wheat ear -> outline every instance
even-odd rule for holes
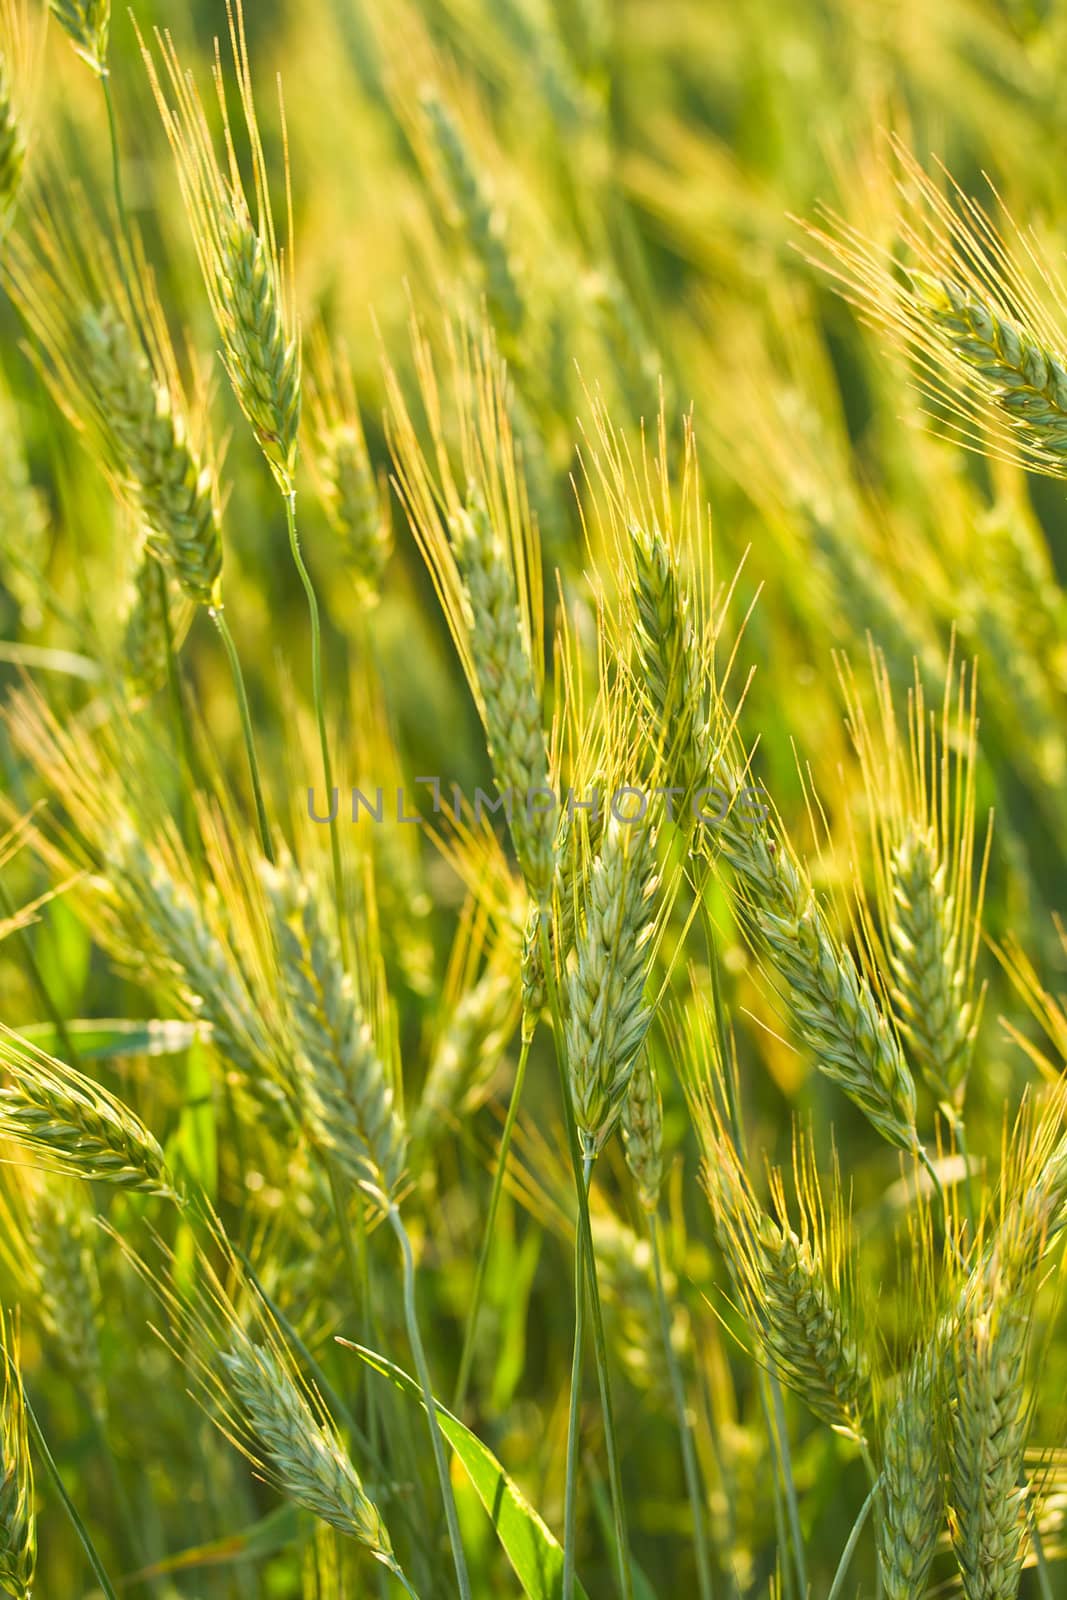
[[[386,1209],[392,1204],[400,1185],[406,1157],[406,1134],[386,1072],[348,973],[342,964],[336,937],[322,913],[314,885],[301,876],[291,859],[286,858],[276,867],[263,866],[263,877],[278,953],[278,967],[293,1043],[292,1091],[311,1136],[322,1151],[339,1164],[348,1177]]]
[[[85,1179],[105,1181],[128,1189],[176,1198],[175,1187],[162,1150],[151,1133],[125,1103],[75,1069],[40,1052],[9,1030],[0,1026],[0,1066],[9,1081],[0,1089],[0,1132],[57,1170]]]
[[[236,1334],[233,1343],[218,1357],[233,1385],[233,1401],[243,1409],[247,1423],[267,1453],[272,1472],[283,1494],[345,1535],[359,1541],[383,1564],[395,1572],[396,1563],[387,1529],[376,1506],[366,1495],[359,1477],[332,1428],[316,1416],[285,1362],[269,1346]]]
[[[386,497],[370,460],[349,360],[343,349],[333,353],[323,337],[312,341],[308,388],[308,411],[310,415],[310,447],[305,453],[312,470],[326,516],[339,539],[346,566],[356,582],[362,602],[368,606],[377,602],[392,543]]]
[[[937,278],[915,270],[909,274],[921,304],[934,326],[944,334],[951,349],[989,385],[991,394],[1014,427],[1032,438],[1039,449],[1067,455],[1067,369],[1063,358],[973,289],[948,277]]]
[[[647,1050],[643,1049],[637,1059],[623,1104],[621,1119],[621,1131],[627,1165],[633,1178],[641,1205],[650,1214],[657,1210],[663,1175],[662,1140],[662,1106],[658,1078]]]
[[[426,86],[420,97],[427,128],[448,188],[449,196],[484,273],[487,305],[495,327],[504,335],[514,338],[520,332],[524,319],[525,309],[508,252],[502,214],[494,205],[465,138],[453,114],[433,88]]]
[[[852,1327],[847,1297],[842,1293],[844,1216],[837,1193],[828,1225],[814,1175],[813,1155],[804,1144],[797,1148],[797,1189],[801,1199],[802,1227],[798,1235],[790,1225],[780,1172],[771,1173],[773,1214],[762,1209],[717,1113],[706,1104],[697,1106],[702,1159],[701,1177],[711,1208],[716,1237],[736,1286],[744,1315],[774,1373],[830,1425],[862,1440],[870,1386],[867,1357]]]
[[[635,524],[632,528],[633,570],[631,580],[635,618],[634,647],[637,664],[637,687],[647,715],[647,735],[654,751],[666,740],[667,747],[660,752],[665,781],[681,793],[680,816],[689,819],[692,793],[706,772],[708,757],[706,716],[703,709],[702,668],[685,588],[678,568],[677,554],[657,526],[647,528]]]
[[[551,793],[547,750],[538,697],[520,623],[514,576],[485,509],[475,501],[454,516],[451,525],[453,547],[462,582],[475,669],[481,691],[487,740],[498,786],[511,795],[510,828],[521,865],[535,899],[543,905],[552,881],[556,824],[554,810],[536,809],[531,797]]]
[[[26,1409],[23,1395],[17,1335],[8,1317],[0,1312],[0,1360],[5,1370],[0,1388],[0,1586],[16,1600],[30,1600],[35,1571],[37,1550],[33,1471],[30,1454]]]
[[[838,1083],[888,1141],[908,1151],[917,1148],[915,1084],[896,1036],[878,1005],[869,981],[858,969],[852,954],[832,931],[805,870],[784,835],[774,836],[764,820],[753,817],[742,796],[741,769],[725,755],[713,768],[716,782],[728,801],[726,816],[709,833],[736,875],[743,917],[751,934],[786,985],[793,1014],[822,1071]]]
[[[967,997],[968,977],[959,954],[953,897],[947,886],[945,864],[938,859],[936,845],[929,831],[909,828],[892,851],[890,870],[894,910],[890,928],[890,957],[896,981],[894,995],[903,1030],[915,1062],[942,1102],[953,1104],[966,1074],[973,1038],[973,1009]]]
[[[284,272],[271,211],[266,163],[257,123],[242,9],[239,4],[228,7],[231,46],[241,109],[248,137],[254,186],[254,214],[242,183],[221,69],[216,67],[215,84],[224,126],[226,162],[220,162],[198,93],[190,76],[183,71],[170,36],[156,37],[176,106],[169,105],[152,56],[142,43],[142,50],[164,125],[176,159],[181,188],[207,293],[222,343],[222,356],[235,396],[284,495],[292,492],[297,453],[301,395],[300,339],[293,299],[291,238]]]
[[[193,614],[191,605],[171,573],[146,546],[141,552],[135,571],[123,631],[122,663],[125,679],[134,694],[152,695],[168,681],[168,633],[171,648],[177,652],[186,634]]]
[[[576,940],[575,961],[565,981],[566,1050],[576,1119],[586,1156],[597,1156],[610,1136],[620,1114],[651,1015],[643,997],[654,926],[656,878],[654,830],[644,824],[621,823],[613,816],[605,829],[600,853],[591,868],[583,908],[583,927]]]
[[[976,1285],[958,1322],[948,1360],[954,1371],[954,1401],[951,1435],[949,1526],[966,1600],[1013,1600],[1018,1591],[1026,1537],[1025,1490],[1020,1487],[1027,1423],[1024,1399],[1024,1376],[1031,1321],[1028,1300],[997,1292],[994,1282]]]
[[[157,381],[142,346],[127,320],[113,307],[105,304],[82,315],[81,330],[89,377],[97,393],[100,409],[116,449],[117,464],[145,521],[149,548],[173,571],[184,592],[197,604],[218,604],[222,562],[218,510],[211,470],[194,452],[184,418],[168,385]]]
[[[99,78],[107,74],[107,60],[111,15],[111,0],[48,0],[50,11],[69,38],[78,56],[86,62]]]
[[[944,1517],[941,1444],[936,1428],[937,1407],[945,1397],[934,1389],[938,1364],[924,1354],[909,1371],[885,1423],[882,1441],[882,1476],[878,1538],[879,1569],[886,1600],[917,1600],[924,1595]]]

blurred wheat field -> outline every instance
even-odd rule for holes
[[[1067,1352],[1060,1292],[1067,1190],[1067,283],[1060,82],[1067,16],[1056,2],[691,0],[308,0],[304,5],[0,0],[0,1591],[22,1600],[361,1600],[365,1596],[778,1600],[1050,1600],[1067,1591]]]

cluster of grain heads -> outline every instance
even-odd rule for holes
[[[393,1207],[404,1171],[408,1139],[387,1072],[352,982],[341,961],[338,944],[314,884],[302,876],[288,856],[275,867],[264,864],[262,876],[277,951],[278,979],[292,1045],[291,1094],[313,1142],[357,1185],[385,1209]]]
[[[642,1048],[651,1016],[644,994],[656,917],[656,876],[655,831],[643,822],[620,821],[613,815],[605,828],[600,850],[588,873],[573,963],[565,978],[564,1017],[567,1060],[576,1119],[586,1157],[598,1155],[614,1129],[623,1108],[637,1056]]]
[[[7,1029],[0,1029],[0,1065],[5,1081],[0,1089],[0,1133],[57,1171],[85,1179],[109,1182],[126,1189],[175,1198],[175,1186],[163,1153],[154,1136],[126,1104],[79,1071],[44,1054]]]
[[[50,11],[69,38],[76,52],[99,78],[107,74],[107,59],[111,17],[111,0],[48,0]]]
[[[886,1600],[913,1600],[924,1593],[944,1519],[942,1465],[942,1442],[937,1429],[937,1418],[944,1396],[934,1388],[938,1380],[938,1364],[928,1353],[919,1357],[905,1376],[882,1432],[882,1473],[877,1530],[879,1569]]]
[[[4,1368],[3,1382],[0,1386],[0,1587],[15,1600],[30,1600],[36,1566],[37,1549],[33,1475],[17,1333],[9,1318],[0,1312],[0,1355]]]
[[[350,364],[345,351],[331,352],[324,337],[313,342],[309,365],[308,408],[311,426],[308,459],[326,515],[339,540],[345,564],[357,584],[361,602],[366,606],[377,602],[392,543],[386,494],[375,474],[367,447]]]
[[[182,192],[207,293],[220,336],[223,362],[238,402],[284,495],[292,493],[297,456],[301,393],[300,341],[293,300],[291,239],[284,271],[271,209],[266,162],[256,116],[242,10],[239,5],[229,10],[231,44],[238,92],[250,150],[254,190],[254,211],[243,185],[230,121],[221,66],[216,66],[215,85],[224,125],[226,161],[220,161],[196,86],[182,67],[170,36],[157,39],[175,106],[170,105],[150,51],[143,51],[162,118],[175,156]]]

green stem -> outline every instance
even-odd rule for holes
[[[854,1524],[842,1554],[827,1600],[838,1600],[842,1594],[845,1580],[860,1537],[877,1495],[881,1479],[876,1479],[863,1504]]]
[[[963,1115],[953,1107],[945,1107],[964,1168],[964,1192],[970,1240],[974,1241],[977,1235],[977,1218],[974,1195],[972,1168]]]
[[[415,1296],[415,1269],[411,1243],[396,1205],[389,1205],[388,1218],[400,1245],[403,1259],[403,1303],[409,1343],[423,1395],[429,1426],[434,1457],[443,1503],[461,1600],[471,1600],[471,1591],[456,1509],[428,1366],[418,1325]]]
[[[776,1523],[779,1518],[779,1480],[785,1498],[800,1600],[807,1600],[808,1591],[804,1550],[800,1526],[799,1511],[780,1382],[772,1372],[766,1372],[766,1390],[760,1385],[761,1400],[768,1438],[775,1461]],[[724,1012],[715,933],[700,883],[693,886],[698,895],[707,946],[719,1051],[723,1065],[724,1107],[735,1152],[743,1158],[743,1133],[735,1073],[730,1068],[732,1058],[723,1018]],[[766,1392],[771,1396],[772,1408],[766,1405]],[[792,1588],[791,1577],[787,1585]]]
[[[620,1592],[624,1600],[633,1600],[633,1587],[618,1448],[610,1386],[610,1378],[586,1187],[583,1178],[583,1163],[574,1114],[561,1011],[549,936],[548,914],[539,917],[539,942],[551,1017],[564,1120],[578,1205],[578,1231],[583,1250],[592,1317],[593,1334],[609,1472],[609,1480],[618,1554]]]
[[[564,1562],[562,1580],[562,1600],[572,1600],[575,1580],[575,1562],[577,1485],[582,1357],[584,1333],[585,1271],[583,1237],[580,1229],[576,1237],[575,1258],[575,1298],[574,1335],[568,1418],[564,1512]],[[582,1175],[583,1183],[587,1193],[592,1167],[592,1157],[586,1154]]]
[[[805,1600],[808,1594],[805,1553],[799,1513],[784,1404],[780,1384],[773,1376],[770,1382],[777,1447],[780,1457],[786,1505],[794,1551],[800,1596]]]
[[[1047,1559],[1039,1526],[1036,1506],[1028,1493],[1026,1504],[1032,1544],[1034,1551],[1036,1572],[1042,1600],[1053,1600],[1053,1592]],[[1020,1473],[1019,1480],[1020,1485],[1024,1490],[1028,1490],[1028,1479],[1024,1468]]]
[[[103,1419],[96,1408],[89,1402],[93,1430],[99,1450],[105,1462],[113,1501],[125,1544],[128,1560],[138,1569],[148,1565],[148,1553],[142,1542],[141,1533],[134,1516],[133,1509],[123,1483],[118,1463],[111,1445]],[[149,1577],[136,1587],[148,1587],[152,1594],[159,1595],[162,1591],[160,1577]],[[134,1579],[123,1579],[123,1587],[134,1585]]]
[[[348,969],[349,957],[346,906],[338,820],[331,798],[333,789],[332,768],[325,720],[321,652],[321,629],[319,607],[313,584],[301,552],[296,516],[296,490],[291,490],[284,496],[291,553],[306,596],[311,630],[312,687],[327,805],[330,812],[330,836],[334,889],[342,963]]]
[[[680,1438],[684,1474],[694,1527],[694,1552],[697,1566],[700,1600],[712,1600],[713,1590],[710,1559],[705,1524],[702,1487],[687,1410],[684,1379],[671,1337],[670,1316],[665,1288],[657,1217],[654,1211],[647,1216],[661,1334]]]
[[[91,1538],[64,1484],[57,1465],[50,1451],[29,1399],[23,1386],[23,1401],[30,1430],[47,1471],[99,1584],[107,1600],[117,1600],[116,1591],[109,1578]]]
[[[171,623],[166,573],[161,563],[155,562],[166,654],[168,687],[181,773],[188,776],[189,782],[181,784],[181,797],[185,842],[191,853],[195,853],[198,869],[203,868],[203,853],[196,817],[195,796],[200,786],[193,762],[191,734]]]
[[[777,1549],[787,1552],[789,1541],[783,1497],[783,1484],[784,1476],[779,1459],[771,1409],[767,1399],[772,1385],[766,1372],[760,1372],[757,1377],[758,1389],[763,1420],[771,1456],[771,1480],[773,1488],[775,1531]],[[797,1600],[795,1564],[785,1561],[781,1569],[784,1582],[784,1590],[787,1600]],[[799,1600],[807,1600],[807,1596],[801,1596]]]
[[[945,1237],[951,1248],[959,1266],[966,1270],[967,1264],[956,1240],[947,1195],[939,1176],[924,1146],[920,1143],[915,1146],[919,1161],[929,1177],[937,1195],[942,1214]]]
[[[134,305],[131,283],[131,272],[135,259],[130,223],[124,197],[116,117],[109,70],[105,67],[99,76],[106,107],[109,132],[113,187],[122,239],[122,248],[119,252],[119,264],[125,290],[132,310]]]
[[[454,1400],[452,1410],[459,1415],[465,1404],[486,1272],[493,1239],[496,1217],[503,1190],[511,1142],[521,1099],[530,1048],[531,1038],[523,1037],[518,1065],[503,1129],[467,1319]]]
[[[225,647],[234,683],[250,775],[262,851],[269,863],[274,864],[275,856],[262,790],[246,689],[238,655],[232,635],[220,605],[209,607],[209,613],[216,626]]]

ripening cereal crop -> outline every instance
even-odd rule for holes
[[[0,1],[0,1592],[19,1600],[830,1600],[1053,1600],[1067,1592],[1067,1329],[1062,1292],[1067,1188],[1067,186],[1056,160],[1063,24],[1057,7],[965,0],[716,6],[631,0],[198,0],[185,8],[79,0]]]

